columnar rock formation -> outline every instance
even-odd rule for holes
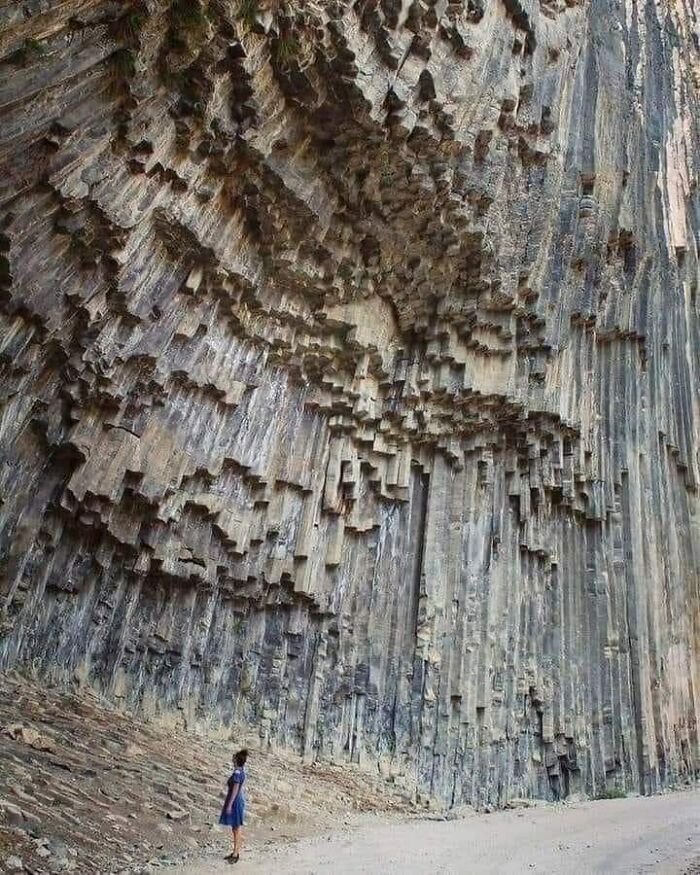
[[[691,776],[700,768],[700,594],[698,228],[700,26],[691,0],[364,0],[355,3],[251,0],[29,0],[0,4],[0,364],[2,371],[0,550],[3,603],[0,665],[29,667],[46,678],[79,679],[144,712],[180,710],[186,720],[252,724],[264,740],[405,775],[448,803],[495,804],[514,796],[597,792],[610,784],[646,792]]]

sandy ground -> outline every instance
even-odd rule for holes
[[[390,824],[364,825],[350,831],[333,833],[283,846],[253,847],[234,869],[247,875],[341,873],[370,873],[374,875],[444,873],[459,875],[507,875],[511,873],[546,873],[550,875],[584,875],[591,873],[659,873],[663,875],[700,874],[700,789],[659,796],[539,806],[447,821],[421,820]],[[213,855],[168,871],[174,875],[204,875],[233,869]]]

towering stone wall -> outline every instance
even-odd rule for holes
[[[698,229],[700,25],[691,0],[364,0],[353,3],[174,0],[29,0],[0,4],[0,263],[2,666],[28,666],[46,678],[82,680],[144,712],[180,710],[187,721],[249,722],[268,740],[305,753],[379,765],[451,803],[493,804],[520,795],[555,796],[612,785],[648,792],[693,775],[700,767],[700,597]]]

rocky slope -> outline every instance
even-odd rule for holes
[[[119,872],[145,875],[207,847],[220,859],[230,850],[230,832],[217,825],[233,751],[247,739],[238,727],[229,739],[198,736],[167,725],[145,724],[136,717],[118,712],[86,691],[74,690],[68,694],[15,677],[0,678],[0,871],[27,871],[36,874],[70,872],[103,875]],[[248,769],[246,845],[258,848],[350,822],[379,811],[404,816],[417,810],[403,790],[348,767],[302,763],[293,757],[252,750]]]
[[[447,803],[495,804],[517,794],[552,797],[614,785],[647,792],[693,775],[699,767],[700,621],[698,227],[698,87],[700,26],[691,0],[364,0],[330,3],[203,0],[5,0],[0,3],[0,442],[1,666],[29,666],[45,679],[85,681],[130,709],[177,714],[188,723],[252,724],[264,742],[291,746],[310,759],[331,756],[407,774]]]

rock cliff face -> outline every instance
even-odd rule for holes
[[[325,3],[205,0],[28,0],[0,3],[0,342],[2,371],[0,553],[3,601],[0,662],[59,680],[77,678],[144,712],[181,709],[186,720],[252,723],[265,741],[401,773],[449,803],[497,804],[513,796],[597,792],[610,785],[648,792],[698,773],[700,697],[700,329],[698,297],[700,25],[691,0],[384,0]]]

